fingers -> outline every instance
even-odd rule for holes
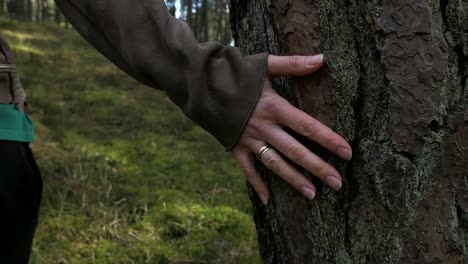
[[[294,107],[288,103],[284,105],[278,113],[278,121],[310,139],[311,140],[317,143],[346,160],[352,160],[352,149],[348,142],[342,137],[326,126],[319,121],[300,110]]]
[[[270,77],[289,76],[303,76],[311,74],[315,72],[321,68],[323,64],[324,58],[322,54],[312,56],[281,56],[269,55],[268,60],[268,73]]]
[[[279,127],[272,127],[269,129],[269,133],[265,135],[265,139],[293,162],[299,165],[316,176],[333,189],[337,191],[341,189],[342,185],[342,179],[338,171],[333,167],[311,151]]]
[[[269,198],[269,191],[265,183],[261,177],[258,173],[254,165],[254,161],[252,155],[250,155],[248,151],[236,151],[233,153],[240,166],[242,172],[246,177],[248,181],[257,193],[261,200],[264,205],[267,205]]]
[[[274,149],[270,148],[267,152],[265,152],[261,159],[262,163],[269,169],[284,180],[293,187],[300,192],[307,198],[311,200],[315,198],[316,193],[316,189],[314,185],[303,175],[282,158]],[[265,145],[260,141],[258,141],[252,144],[251,144],[253,153],[257,151]]]

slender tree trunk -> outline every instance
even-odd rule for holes
[[[49,4],[48,0],[42,0],[42,22],[44,23],[49,21]]]
[[[28,21],[32,21],[33,19],[33,11],[32,0],[26,0],[27,10],[27,16],[26,20]]]
[[[42,0],[37,0],[35,1],[36,5],[35,3],[36,8],[35,17],[36,17],[35,19],[37,23],[43,22],[42,21]]]
[[[172,16],[176,16],[176,8],[175,1],[173,0],[170,0],[166,1],[166,3],[170,13],[171,13]]]
[[[203,42],[204,41],[208,41],[209,40],[209,36],[210,22],[214,22],[213,20],[209,21],[208,17],[209,15],[210,5],[208,2],[208,0],[203,0],[202,3],[203,8],[203,12],[201,15],[201,21],[202,27],[201,25],[202,35],[201,33]]]
[[[195,11],[192,15],[192,22],[191,27],[193,30],[197,39],[202,42],[201,38],[202,26],[200,14],[202,10],[203,13],[203,7],[202,9],[199,5],[200,0],[195,0],[194,3],[194,11]]]
[[[28,6],[27,1],[29,0],[11,0],[8,2],[8,6],[9,12],[10,12],[14,14],[17,20],[22,21],[27,21],[28,19]]]
[[[54,22],[59,25],[61,24],[62,20],[62,14],[60,10],[57,5],[54,4]]]
[[[189,25],[193,25],[193,4],[192,0],[186,0],[187,16],[187,22]]]
[[[343,190],[337,193],[331,191],[311,177],[320,189],[318,198],[310,203],[279,178],[264,170],[264,175],[272,192],[272,199],[267,207],[261,207],[258,197],[251,191],[262,258],[265,263],[458,263],[468,264],[468,89],[466,81],[468,74],[468,2],[464,0],[294,0],[231,0],[231,18],[236,42],[246,54],[265,52],[276,54],[304,54],[325,53],[327,63],[324,69],[313,76],[296,80],[284,79],[276,81],[275,88],[279,93],[347,138],[354,148],[353,162],[346,163],[311,144],[305,143],[339,169],[345,179]]]
[[[229,29],[230,20],[229,13],[225,11],[227,11],[227,9],[229,1],[227,0],[222,0],[222,5],[224,16],[223,14],[222,29],[221,29],[223,36],[223,43],[227,44],[231,44],[232,40],[232,35],[230,27]]]

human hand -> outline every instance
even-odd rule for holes
[[[337,170],[307,148],[285,131],[282,127],[288,127],[331,151],[346,160],[350,160],[352,156],[352,148],[345,139],[317,120],[293,106],[273,90],[270,78],[285,76],[303,76],[308,75],[320,69],[323,64],[323,55],[309,56],[276,56],[270,55],[268,59],[268,75],[264,83],[263,92],[253,113],[238,143],[233,150],[233,155],[238,162],[244,175],[260,197],[263,203],[267,205],[270,195],[267,187],[254,165],[254,156],[260,159],[264,165],[287,182],[310,200],[314,199],[316,194],[316,188],[306,177],[281,157],[280,153],[322,180],[326,184],[337,191],[342,187],[342,179]],[[269,149],[261,148],[268,145]]]
[[[18,111],[25,113],[26,113],[25,104],[25,102],[23,101],[15,104],[17,109],[18,109]]]

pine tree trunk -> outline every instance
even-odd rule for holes
[[[49,21],[49,4],[48,0],[42,0],[41,11],[42,9],[42,23],[44,23]]]
[[[33,13],[32,0],[26,0],[27,16],[26,20],[28,21],[32,21],[33,19]]]
[[[11,0],[8,2],[8,6],[9,12],[13,13],[18,21],[27,21],[28,19],[28,0]]]
[[[54,5],[54,20],[55,24],[56,24],[60,25],[62,21],[62,14],[60,10],[57,5]]]
[[[267,207],[261,207],[258,197],[251,191],[261,253],[264,263],[338,263],[468,263],[468,87],[466,82],[468,74],[468,1],[464,0],[274,0],[231,0],[231,17],[234,36],[239,47],[247,54],[267,51],[274,54],[311,54],[323,52],[327,59],[326,68],[313,76],[300,79],[282,79],[275,82],[275,90],[308,113],[322,121],[343,135],[352,143],[354,154],[353,162],[343,162],[312,144],[307,144],[337,167],[345,179],[343,190],[336,193],[323,186],[318,198],[311,203],[277,177],[264,170],[264,175],[272,192],[272,199]]]

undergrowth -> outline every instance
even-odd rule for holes
[[[31,263],[259,263],[255,231],[251,215],[251,207],[245,189],[244,179],[230,157],[214,139],[192,123],[159,91],[145,87],[128,77],[93,49],[73,31],[52,25],[18,24],[6,18],[0,18],[0,33],[12,44],[23,84],[27,90],[38,139],[32,146],[44,178],[44,191],[39,225],[36,234]]]

